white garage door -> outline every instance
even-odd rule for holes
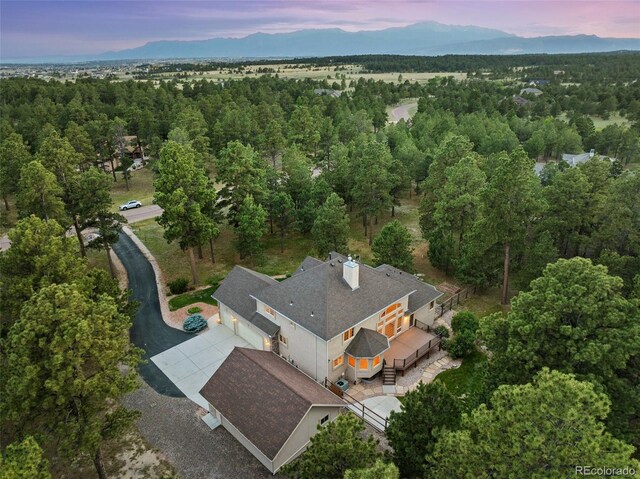
[[[257,349],[263,350],[263,341],[262,337],[242,321],[238,321],[237,325],[238,327],[238,335],[249,343]]]
[[[233,331],[234,327],[232,319],[232,313],[227,309],[224,313],[223,315],[221,311],[221,313],[222,323],[227,327]]]

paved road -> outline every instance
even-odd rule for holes
[[[162,209],[156,205],[151,205],[125,211],[120,213],[127,219],[129,224],[134,223],[159,216],[162,214]],[[0,239],[0,251],[7,250],[10,246],[10,242],[7,235],[3,235]],[[67,236],[75,236],[75,232],[73,228],[70,228],[67,232]]]
[[[143,206],[139,208],[127,210],[120,213],[128,220],[128,223],[133,223],[156,217],[162,215],[162,210],[159,206],[155,205],[150,205],[146,206]]]
[[[151,265],[131,239],[125,234],[121,232],[119,241],[113,245],[113,249],[122,262],[127,271],[129,288],[133,291],[132,298],[140,303],[130,334],[132,343],[145,351],[144,358],[147,362],[139,367],[139,371],[144,381],[160,394],[175,397],[184,397],[184,395],[150,359],[152,357],[189,339],[193,336],[170,327],[162,319],[154,271]]]
[[[398,106],[391,111],[390,119],[390,123],[396,123],[402,119],[406,121],[410,120],[414,116],[408,112],[412,108],[417,108],[417,102],[412,102],[414,103],[410,103]]]

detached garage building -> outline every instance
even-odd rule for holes
[[[338,397],[273,352],[236,347],[199,393],[208,401],[210,413],[218,419],[222,425],[270,471],[275,474],[281,467],[298,457],[307,447],[318,426],[335,419],[346,404]]]

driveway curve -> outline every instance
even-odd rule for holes
[[[184,395],[150,359],[152,357],[193,337],[193,336],[168,326],[162,318],[155,276],[152,266],[132,240],[122,232],[118,242],[113,245],[113,249],[122,262],[127,272],[129,288],[132,292],[132,299],[140,303],[129,335],[134,345],[144,350],[143,359],[147,362],[139,366],[139,372],[145,382],[157,392],[164,395],[174,397],[184,397]]]

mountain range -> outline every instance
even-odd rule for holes
[[[579,53],[630,50],[640,50],[640,39],[626,38],[604,38],[593,35],[544,36],[530,38],[522,37],[499,30],[473,26],[462,26],[446,25],[435,22],[425,22],[402,27],[387,28],[382,30],[349,32],[341,29],[307,29],[286,33],[256,33],[240,38],[215,38],[204,40],[182,41],[167,40],[150,42],[136,48],[102,53],[98,55],[48,60],[64,62],[99,60],[191,59],[206,58],[215,59],[316,57],[327,56],[375,54],[424,55],[430,56],[449,54],[486,54]]]
[[[548,36],[529,38],[521,37],[498,30],[473,26],[454,26],[431,22],[426,22],[405,26],[373,31],[348,32],[341,29],[312,29],[273,34],[257,33],[241,38],[220,38],[192,41],[160,41],[150,42],[140,47],[102,54],[97,58],[103,60],[187,58],[252,58],[307,57],[370,54],[433,55],[454,54],[514,54],[537,53],[576,53],[627,50],[640,50],[640,39],[602,38],[594,35]]]

